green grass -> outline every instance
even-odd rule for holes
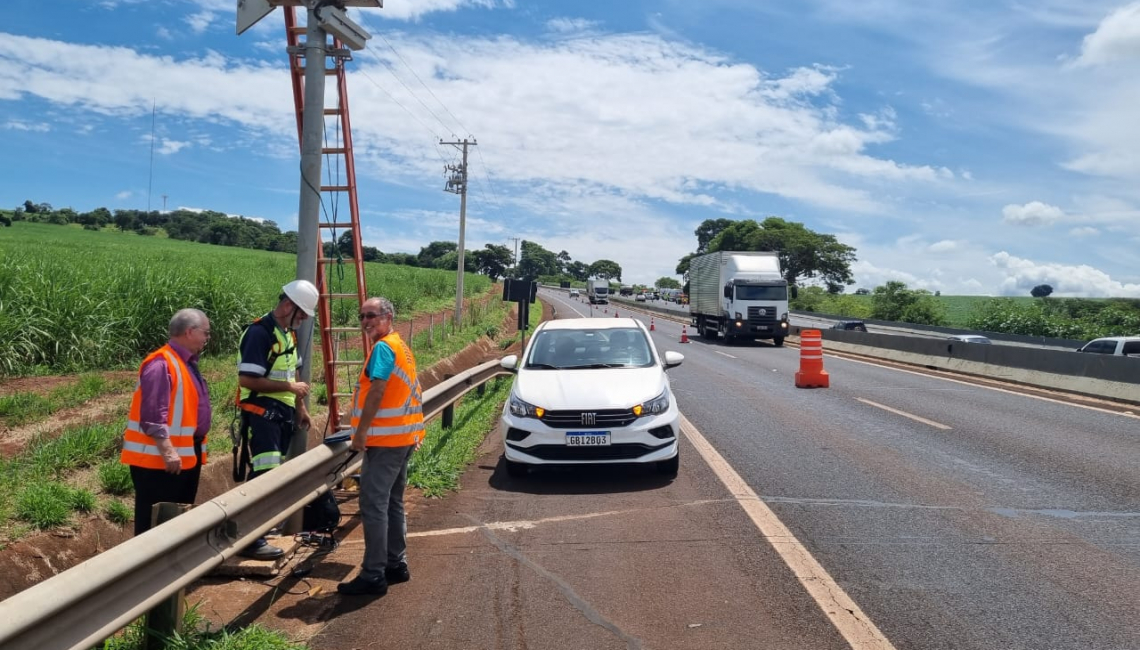
[[[46,396],[33,392],[21,392],[0,397],[0,421],[11,428],[38,420],[64,409],[74,407],[101,395],[123,391],[133,385],[134,379],[113,380],[97,374],[88,373],[79,376],[77,380],[55,388]]]
[[[213,335],[207,353],[233,353],[244,325],[273,307],[282,285],[295,277],[296,255],[208,245],[107,230],[96,231],[19,221],[10,228],[0,228],[0,377],[134,367],[142,357],[165,342],[169,318],[181,307],[201,308],[211,318]],[[454,301],[455,272],[369,263],[364,266],[369,295],[382,295],[393,301],[399,315],[444,308]],[[335,301],[334,325],[356,324],[356,306],[349,301]],[[486,276],[465,275],[465,294],[470,297],[483,295],[492,284]],[[334,267],[330,284],[334,292],[355,290],[353,279]]]
[[[129,467],[120,462],[118,458],[106,458],[98,467],[97,472],[100,487],[105,493],[118,496],[133,494],[134,489]]]
[[[199,603],[187,608],[183,616],[182,632],[162,640],[165,650],[306,650],[309,645],[290,640],[286,634],[257,625],[253,625],[239,630],[220,629],[214,631],[206,619],[198,613]],[[91,650],[143,650],[146,646],[146,630],[143,619],[138,619],[115,636],[96,646]]]
[[[133,507],[129,506],[117,499],[113,499],[104,504],[104,514],[108,520],[120,526],[124,526],[132,521],[133,517]]]

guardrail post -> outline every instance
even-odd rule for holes
[[[443,410],[441,415],[442,419],[442,426],[446,431],[452,428],[454,420],[454,404],[448,404]],[[445,381],[454,377],[454,374],[445,374],[444,379]]]
[[[181,631],[185,610],[185,590],[180,590],[152,609],[145,618],[146,650],[162,650],[167,647],[168,640]],[[192,506],[188,504],[162,502],[154,505],[152,509],[152,526],[156,526],[168,521],[189,510]]]

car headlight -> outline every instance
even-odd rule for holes
[[[637,406],[633,407],[633,413],[637,416],[649,416],[663,413],[668,410],[670,403],[667,393],[663,393],[651,400]]]
[[[541,418],[545,412],[544,408],[535,406],[520,399],[512,393],[509,402],[509,410],[511,414],[520,417],[526,417]]]

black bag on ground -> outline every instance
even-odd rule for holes
[[[327,491],[304,507],[302,527],[304,531],[310,532],[331,533],[339,526],[341,514],[339,506],[332,492]]]

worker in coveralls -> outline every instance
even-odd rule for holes
[[[424,425],[422,396],[414,357],[409,347],[393,329],[395,311],[391,302],[383,298],[371,298],[363,304],[360,315],[361,326],[372,344],[367,363],[361,373],[353,397],[351,425],[354,430],[351,448],[364,454],[360,480],[359,502],[364,532],[365,545],[361,571],[355,579],[338,585],[339,594],[382,596],[386,594],[389,585],[408,581],[410,577],[406,555],[406,526],[404,496],[409,458],[424,440]]]
[[[285,285],[274,310],[250,324],[242,334],[238,366],[239,386],[238,401],[241,417],[239,440],[235,448],[234,479],[240,481],[254,478],[281,465],[295,429],[306,431],[311,424],[305,401],[310,389],[309,383],[296,381],[297,369],[303,362],[299,354],[295,330],[300,323],[315,315],[319,293],[313,284],[305,280],[296,280]],[[276,559],[285,553],[261,538],[240,553],[244,556],[264,560]]]

